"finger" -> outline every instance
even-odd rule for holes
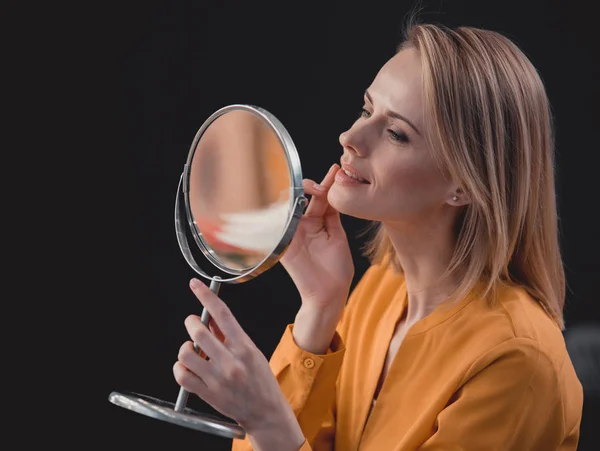
[[[322,217],[325,213],[329,205],[327,198],[328,191],[334,183],[335,175],[339,169],[339,165],[335,164],[331,166],[331,167],[321,183],[316,187],[313,183],[308,187],[310,191],[314,193],[305,212],[305,215],[311,217]]]
[[[223,343],[225,342],[225,337],[223,333],[216,323],[213,318],[210,318],[209,323],[209,329],[218,340]]]
[[[325,187],[326,191],[330,189],[334,182],[336,173],[339,171],[340,167],[337,163],[334,163],[330,168],[321,183],[321,186]]]
[[[226,338],[233,344],[242,337],[245,333],[235,318],[226,304],[204,284],[200,280],[193,278],[190,282],[190,287],[200,302],[207,310]],[[211,351],[206,349],[207,353]]]
[[[185,365],[178,361],[173,365],[173,372],[176,382],[183,388],[189,392],[195,394],[222,414],[231,417],[231,415],[226,413],[223,408],[224,404],[226,407],[228,400],[228,396],[223,393],[223,387],[219,380],[211,381],[207,381],[190,371]]]
[[[195,315],[190,315],[185,320],[185,326],[190,337],[203,352],[210,358],[218,361],[229,357],[229,352],[221,341],[211,333],[209,329],[204,325],[199,317]]]
[[[210,388],[205,381],[192,372],[181,362],[177,361],[173,367],[173,372],[176,382],[182,387],[189,392],[197,395],[206,402],[210,399],[212,400],[211,392]]]
[[[320,184],[311,179],[306,178],[302,180],[304,193],[313,196],[322,194],[326,190]]]
[[[325,229],[329,232],[341,231],[345,234],[341,221],[340,212],[330,205],[329,205],[324,215]]]
[[[180,348],[178,355],[178,362],[182,364],[187,369],[202,380],[206,385],[211,386],[214,381],[218,379],[218,370],[213,363],[210,363],[197,354],[194,345],[191,341],[186,341]]]
[[[322,212],[326,210],[328,204],[327,199],[327,191],[323,186],[310,179],[303,179],[303,188],[305,195],[309,195],[310,199],[307,207],[304,213],[304,216],[311,217],[322,217]]]

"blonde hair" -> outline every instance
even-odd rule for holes
[[[497,32],[469,27],[450,28],[429,24],[409,24],[399,51],[406,47],[413,47],[420,53],[423,69],[425,121],[428,125],[428,141],[432,152],[443,168],[468,194],[471,201],[460,217],[456,228],[457,242],[452,259],[445,275],[461,274],[461,282],[451,298],[458,299],[468,294],[483,280],[484,294],[493,303],[496,291],[502,284],[521,286],[539,303],[560,327],[564,330],[563,311],[565,292],[565,275],[559,248],[558,227],[554,172],[554,135],[550,105],[541,79],[531,62],[511,40]],[[389,237],[381,224],[375,224],[375,234],[366,245],[365,254],[373,262],[390,261],[398,271],[402,270]]]

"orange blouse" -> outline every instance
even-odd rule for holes
[[[451,306],[440,306],[409,329],[393,360],[372,410],[373,397],[396,325],[406,306],[407,296],[403,277],[384,265],[372,265],[361,279],[351,295],[330,347],[325,355],[316,355],[300,349],[293,340],[292,325],[288,325],[270,361],[270,366],[295,413],[306,439],[300,451],[327,451],[490,450],[533,451],[576,450],[582,411],[583,391],[567,352],[561,331],[536,301],[521,288],[505,287],[500,291],[496,305],[491,307],[482,297],[470,296]],[[232,451],[247,451],[252,449],[248,438],[233,441]]]

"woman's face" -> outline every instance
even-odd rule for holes
[[[365,219],[382,221],[388,223],[414,223],[433,218],[447,208],[455,192],[456,187],[451,180],[445,177],[433,158],[425,140],[426,124],[423,117],[422,71],[419,53],[414,48],[406,48],[395,55],[382,67],[365,93],[363,112],[350,128],[341,134],[339,140],[343,148],[340,170],[328,195],[330,204],[342,213]],[[366,180],[362,183],[354,181],[344,174],[343,169],[347,169]]]

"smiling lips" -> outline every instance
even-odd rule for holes
[[[369,184],[370,182],[360,175],[353,166],[347,163],[342,162],[341,164],[341,168],[340,172],[343,172],[346,176],[355,180],[362,183]]]

